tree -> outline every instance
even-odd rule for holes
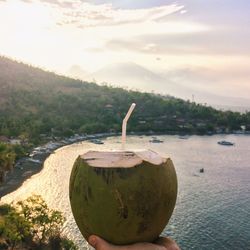
[[[5,144],[0,142],[0,184],[3,180],[5,170],[6,171],[8,171],[12,169],[16,158],[16,153],[15,153],[13,148],[11,145]]]
[[[40,195],[34,195],[23,201],[18,202],[16,205],[10,205],[4,204],[0,206],[0,249],[21,249],[25,250],[30,249],[34,249],[49,250],[47,249],[56,250],[77,250],[77,248],[73,242],[66,237],[61,235],[61,228],[65,220],[61,212],[49,208]]]
[[[6,240],[11,249],[15,249],[16,245],[24,241],[31,240],[32,238],[31,233],[30,235],[31,224],[13,208],[10,206],[6,205],[2,205],[0,208],[0,213],[4,214],[4,218],[0,222],[0,236],[3,236],[8,239]],[[5,210],[5,214],[4,213]]]
[[[61,212],[54,210],[50,209],[46,203],[41,196],[37,195],[33,195],[25,200],[17,203],[20,214],[24,216],[24,217],[32,226],[31,234],[33,235],[33,240],[39,242],[39,244],[48,243],[51,238],[60,235],[60,229],[63,224],[65,220]]]

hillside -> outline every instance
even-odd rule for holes
[[[111,64],[85,77],[84,79],[95,79],[98,83],[105,82],[113,84],[117,86],[124,87],[131,89],[135,89],[139,91],[143,90],[149,92],[153,91],[157,93],[162,93],[180,97],[184,98],[191,97],[193,93],[197,93],[193,89],[189,87],[172,80],[171,77],[166,76],[155,72],[142,66],[132,62],[128,62],[122,63]],[[83,79],[82,77],[78,79]]]
[[[120,88],[108,87],[72,79],[52,73],[20,63],[16,62],[4,57],[0,57],[0,136],[27,138],[31,142],[38,144],[43,135],[64,136],[69,136],[75,133],[91,133],[113,131],[119,132],[123,118],[129,106],[132,102],[136,102],[137,106],[129,124],[128,130],[133,131],[151,131],[165,133],[202,133],[228,130],[229,131],[240,129],[240,125],[246,125],[250,124],[250,113],[242,115],[238,113],[218,111],[212,108],[199,105],[179,99],[146,93],[142,93],[134,91],[128,91]]]

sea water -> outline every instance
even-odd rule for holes
[[[250,136],[242,135],[217,135],[215,136],[191,136],[181,140],[178,136],[158,136],[164,143],[149,143],[151,137],[146,136],[140,137],[131,135],[127,139],[127,149],[149,148],[172,158],[176,169],[179,185],[177,203],[172,218],[162,234],[174,238],[182,249],[213,250],[232,249],[250,249]],[[57,209],[63,212],[67,220],[63,228],[63,232],[77,243],[81,249],[87,249],[87,243],[82,237],[75,223],[72,215],[68,195],[69,177],[74,162],[77,156],[89,150],[121,149],[120,137],[111,137],[104,140],[104,145],[97,145],[87,142],[73,144],[59,149],[46,160],[42,171],[28,180],[16,191],[2,198],[3,201],[9,202],[23,199],[33,194],[41,194],[51,208]],[[216,144],[220,140],[228,140],[234,142],[236,146],[223,146]],[[204,168],[204,173],[200,173],[200,168]]]

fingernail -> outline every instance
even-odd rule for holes
[[[97,242],[97,238],[94,236],[90,236],[89,238],[89,242],[94,248]]]

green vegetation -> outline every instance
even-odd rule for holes
[[[131,102],[137,102],[137,107],[129,125],[128,130],[145,132],[151,130],[155,132],[168,133],[199,133],[214,132],[218,129],[231,131],[240,129],[240,125],[250,125],[250,113],[243,114],[232,112],[222,112],[215,109],[179,99],[150,94],[124,90],[124,89],[98,85],[68,78],[51,73],[3,58],[0,58],[0,97],[1,102],[0,109],[0,135],[19,137],[27,139],[31,142],[36,144],[41,141],[42,135],[55,136],[69,136],[75,133],[88,133],[107,132],[111,130],[119,132],[122,120]]]
[[[0,206],[0,249],[30,249],[63,250],[76,250],[77,248],[72,241],[61,235],[60,230],[65,220],[61,212],[49,209],[47,205],[41,196],[35,195],[23,201],[18,202],[16,205],[10,205],[4,204]]]
[[[20,148],[0,144],[0,173],[12,166],[16,156],[20,157],[26,153],[29,148],[55,138],[68,137],[76,133],[81,134],[86,133],[90,134],[101,132],[120,132],[122,120],[132,102],[137,102],[137,107],[128,125],[128,131],[141,132],[166,133],[170,134],[174,133],[207,134],[229,132],[241,129],[241,125],[245,125],[247,131],[250,131],[250,112],[243,114],[229,111],[223,112],[198,104],[171,97],[133,91],[129,91],[119,88],[98,85],[68,78],[4,58],[0,56],[0,141],[2,136],[9,138],[18,138],[21,142]]]
[[[6,144],[0,143],[0,167],[1,165],[0,172],[0,177],[1,175],[1,169],[5,170],[7,171],[12,169],[16,156],[15,152],[12,146]]]
[[[5,143],[0,142],[0,182],[1,184],[4,180],[4,176],[6,172],[12,170],[17,159],[22,157],[26,155],[26,151],[28,150],[28,147],[24,145],[13,145]]]
[[[0,142],[0,183],[3,181],[5,172],[10,170],[12,169],[16,158],[16,154],[14,148],[13,150],[13,146],[6,144]]]

